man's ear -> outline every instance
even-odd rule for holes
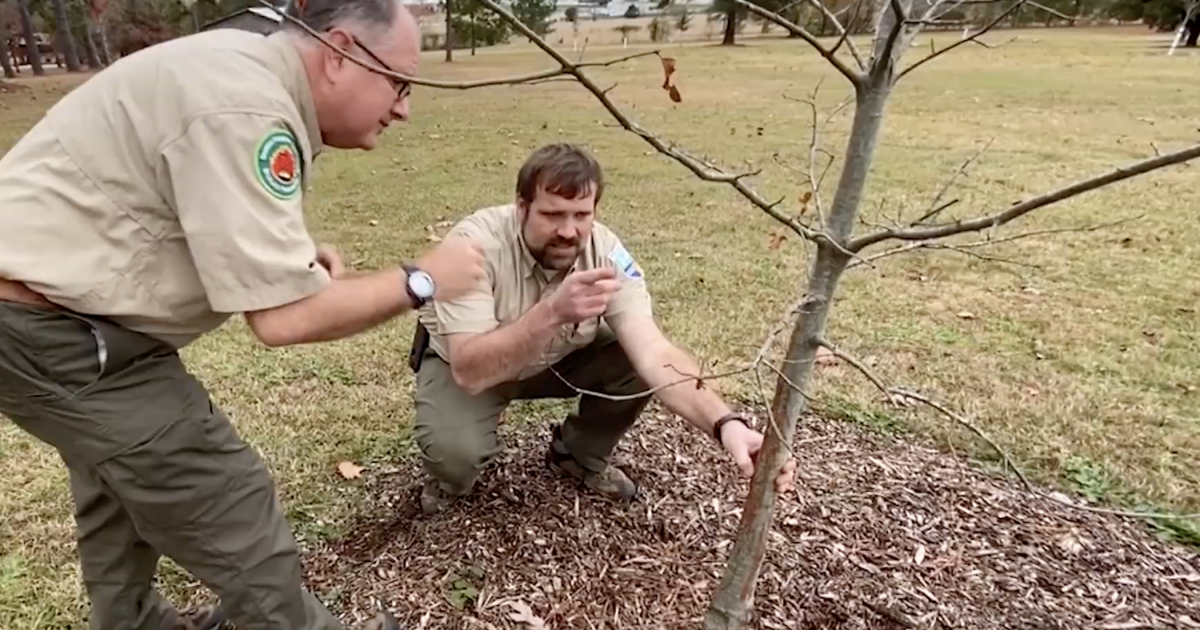
[[[350,63],[341,53],[326,46],[321,46],[324,55],[322,64],[326,72],[330,74],[338,72],[345,64]],[[347,32],[336,26],[325,34],[326,39],[332,44],[338,48],[346,51],[350,54],[355,54],[353,50],[354,42]]]

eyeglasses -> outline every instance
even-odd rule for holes
[[[397,93],[397,99],[401,100],[408,97],[411,92],[411,84],[407,81],[384,75],[379,75],[385,77],[393,86]],[[357,36],[351,35],[352,40],[360,48],[376,63],[381,67],[391,72],[397,72],[386,63],[368,48]]]

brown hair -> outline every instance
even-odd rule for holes
[[[515,191],[526,205],[531,204],[540,189],[568,199],[578,199],[584,197],[591,191],[595,190],[595,204],[599,204],[604,186],[602,170],[595,158],[584,148],[570,143],[555,143],[541,147],[531,154],[519,171]]]

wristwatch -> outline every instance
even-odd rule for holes
[[[750,428],[750,426],[745,416],[737,412],[733,412],[722,417],[714,423],[713,432],[713,436],[718,443],[722,443],[722,430],[725,424],[731,421],[737,421]]]
[[[419,309],[433,298],[436,287],[432,277],[426,272],[414,266],[405,264],[401,266],[407,275],[406,291],[412,301],[414,309]]]

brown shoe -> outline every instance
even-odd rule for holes
[[[428,479],[424,484],[419,499],[422,513],[426,515],[432,515],[438,513],[453,501],[455,497],[444,491],[441,487],[440,483],[435,479]]]
[[[218,606],[201,606],[203,607],[189,608],[178,612],[174,621],[165,627],[169,630],[230,630],[232,626],[224,612]]]
[[[561,439],[560,426],[555,426],[547,457],[547,461],[551,468],[560,473],[569,475],[583,481],[586,486],[600,493],[616,499],[629,500],[636,498],[638,491],[637,484],[618,467],[610,464],[602,471],[592,471],[583,467],[567,450]]]
[[[365,622],[360,630],[400,630],[400,627],[396,619],[389,613],[385,611],[377,612],[373,618]]]

